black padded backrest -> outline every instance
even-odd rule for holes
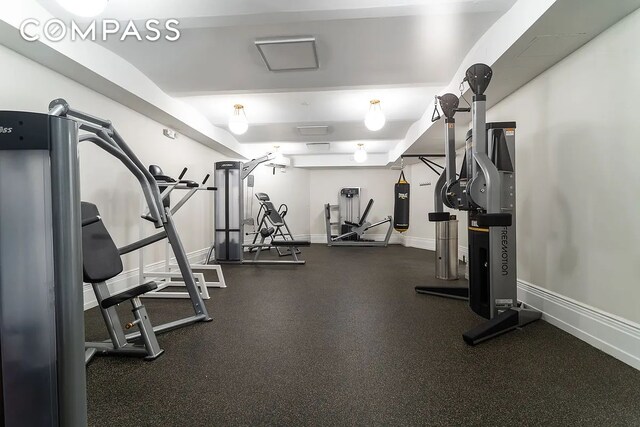
[[[82,228],[83,275],[85,283],[99,283],[110,279],[120,274],[123,270],[123,265],[117,248],[106,228],[101,220]],[[96,205],[82,201],[81,206],[82,220],[93,218],[100,215]]]
[[[369,214],[374,201],[373,199],[370,199],[366,207],[359,223],[359,225],[363,225],[366,221],[367,218]]]
[[[149,167],[149,171],[154,177],[157,176],[164,175],[164,173],[161,167],[157,165],[150,165]]]
[[[275,226],[280,226],[284,225],[284,221],[280,214],[271,201],[262,202],[263,206],[264,206],[268,213],[267,217],[271,223]]]
[[[161,167],[157,165],[151,164],[148,169],[158,184],[158,186],[160,193],[163,193],[167,187],[167,185],[162,185],[162,183],[173,183],[176,181],[170,177],[165,175]],[[163,205],[166,209],[171,207],[171,195],[169,195],[163,199]]]

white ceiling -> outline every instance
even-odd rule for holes
[[[200,111],[215,125],[225,127],[234,104],[239,103],[245,106],[246,114],[251,125],[246,134],[236,137],[241,143],[267,143],[272,145],[279,142],[300,142],[377,140],[376,152],[387,152],[405,135],[408,128],[421,115],[440,88],[428,86],[376,89],[333,90],[306,92],[285,92],[188,97],[183,99]],[[381,131],[375,132],[370,131],[365,127],[363,119],[369,109],[369,101],[375,98],[380,100],[387,119],[387,124]],[[296,127],[306,125],[329,125],[328,135],[316,136],[301,136]],[[305,154],[299,148],[295,149],[288,144],[282,151],[289,154]],[[371,151],[373,147],[366,146]]]
[[[18,8],[0,9],[0,43],[222,152],[245,157],[268,150],[268,145],[281,145],[282,152],[294,155],[295,164],[305,167],[353,166],[349,155],[361,141],[372,154],[370,166],[383,166],[405,152],[442,151],[441,126],[429,123],[434,93],[455,92],[467,66],[478,61],[493,66],[495,78],[488,92],[490,105],[501,100],[639,6],[640,0],[593,1],[579,0],[222,0],[111,0],[102,18],[142,20],[148,18],[178,18],[183,37],[176,43],[116,42],[24,43],[15,30],[27,16],[73,18],[60,9],[55,0],[23,0]],[[277,36],[315,36],[321,68],[315,71],[268,72],[254,45],[254,39]],[[247,134],[236,138],[226,131],[226,117],[237,102],[245,104],[251,126]],[[389,122],[383,130],[373,134],[362,125],[370,98],[380,98]],[[297,125],[329,125],[328,136],[302,137],[296,131]],[[331,152],[312,155],[306,151],[306,142],[330,141]]]
[[[179,96],[209,94],[220,92],[246,93],[319,89],[367,86],[445,84],[473,44],[501,14],[495,12],[354,19],[340,19],[267,25],[242,25],[226,27],[184,29],[178,42],[139,43],[135,40],[121,42],[116,39],[106,44],[108,48],[135,65],[168,93]],[[316,36],[320,68],[316,70],[272,72],[267,69],[254,44],[255,39],[279,36]]]
[[[493,79],[487,91],[487,108],[491,107],[550,67],[557,63],[609,27],[640,6],[640,0],[616,0],[616,2],[575,0],[565,0],[557,2],[518,39],[493,66]],[[424,153],[443,152],[442,130],[442,122],[438,122],[413,143],[408,153]],[[471,114],[457,114],[456,119],[456,131],[457,147],[463,147],[465,140],[465,135],[470,125]],[[467,90],[466,99],[471,100],[472,94]]]
[[[251,126],[247,134],[235,138],[242,143],[277,144],[281,142],[300,143],[300,146],[282,145],[284,154],[305,154],[307,141],[350,141],[352,147],[356,141],[377,141],[376,152],[388,152],[404,137],[410,125],[421,116],[435,95],[447,83],[465,55],[483,33],[513,4],[516,0],[396,0],[260,1],[256,0],[216,1],[137,1],[111,0],[105,15],[119,19],[180,18],[182,38],[177,42],[140,43],[134,40],[122,42],[115,40],[103,44],[147,75],[164,91],[196,108],[215,125],[225,128],[234,104],[243,104]],[[257,38],[300,35],[316,37],[320,66],[319,70],[269,72],[253,43]],[[370,99],[380,98],[388,123],[380,132],[370,132],[363,123]],[[327,136],[300,136],[296,129],[300,125],[329,125]],[[343,144],[332,144],[332,152],[342,152]]]

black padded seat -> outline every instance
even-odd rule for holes
[[[123,266],[118,249],[101,220],[95,221],[100,215],[96,205],[82,201],[81,206],[81,214],[83,222],[88,220],[92,222],[82,227],[83,279],[85,283],[98,283],[106,281],[120,274],[123,270]]]
[[[152,281],[135,287],[116,295],[109,297],[105,299],[101,302],[101,308],[107,309],[111,307],[139,296],[151,291],[158,289],[157,283]]]
[[[273,246],[276,247],[280,246],[281,247],[308,247],[312,244],[311,243],[310,241],[288,240],[274,240],[269,243]]]
[[[275,231],[275,228],[271,227],[267,228],[264,228],[260,230],[260,232],[263,237],[267,237],[272,235]]]

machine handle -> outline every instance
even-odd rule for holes
[[[101,221],[101,217],[99,216],[93,216],[95,217],[87,218],[82,220],[82,227],[84,227],[98,222]]]
[[[210,174],[207,174],[202,182],[203,187],[209,179],[210,178]]]
[[[198,188],[199,186],[200,185],[195,182],[190,180],[180,180],[179,183],[186,186],[188,188]]]
[[[182,178],[186,175],[188,168],[185,167],[182,171],[178,178],[178,181],[182,180]]]

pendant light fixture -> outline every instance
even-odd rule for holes
[[[100,15],[106,8],[108,0],[57,0],[58,3],[68,11],[73,14],[82,17],[94,17]]]
[[[370,105],[369,110],[365,118],[365,125],[369,130],[373,131],[377,131],[383,128],[385,124],[386,120],[381,108],[380,100],[376,99],[370,100]]]
[[[237,135],[241,135],[247,132],[249,126],[247,118],[245,113],[244,106],[240,104],[235,104],[233,112],[229,119],[228,125],[231,132]]]
[[[363,163],[367,160],[368,156],[368,154],[364,148],[364,144],[360,143],[358,144],[358,148],[354,153],[354,160],[358,163]]]

